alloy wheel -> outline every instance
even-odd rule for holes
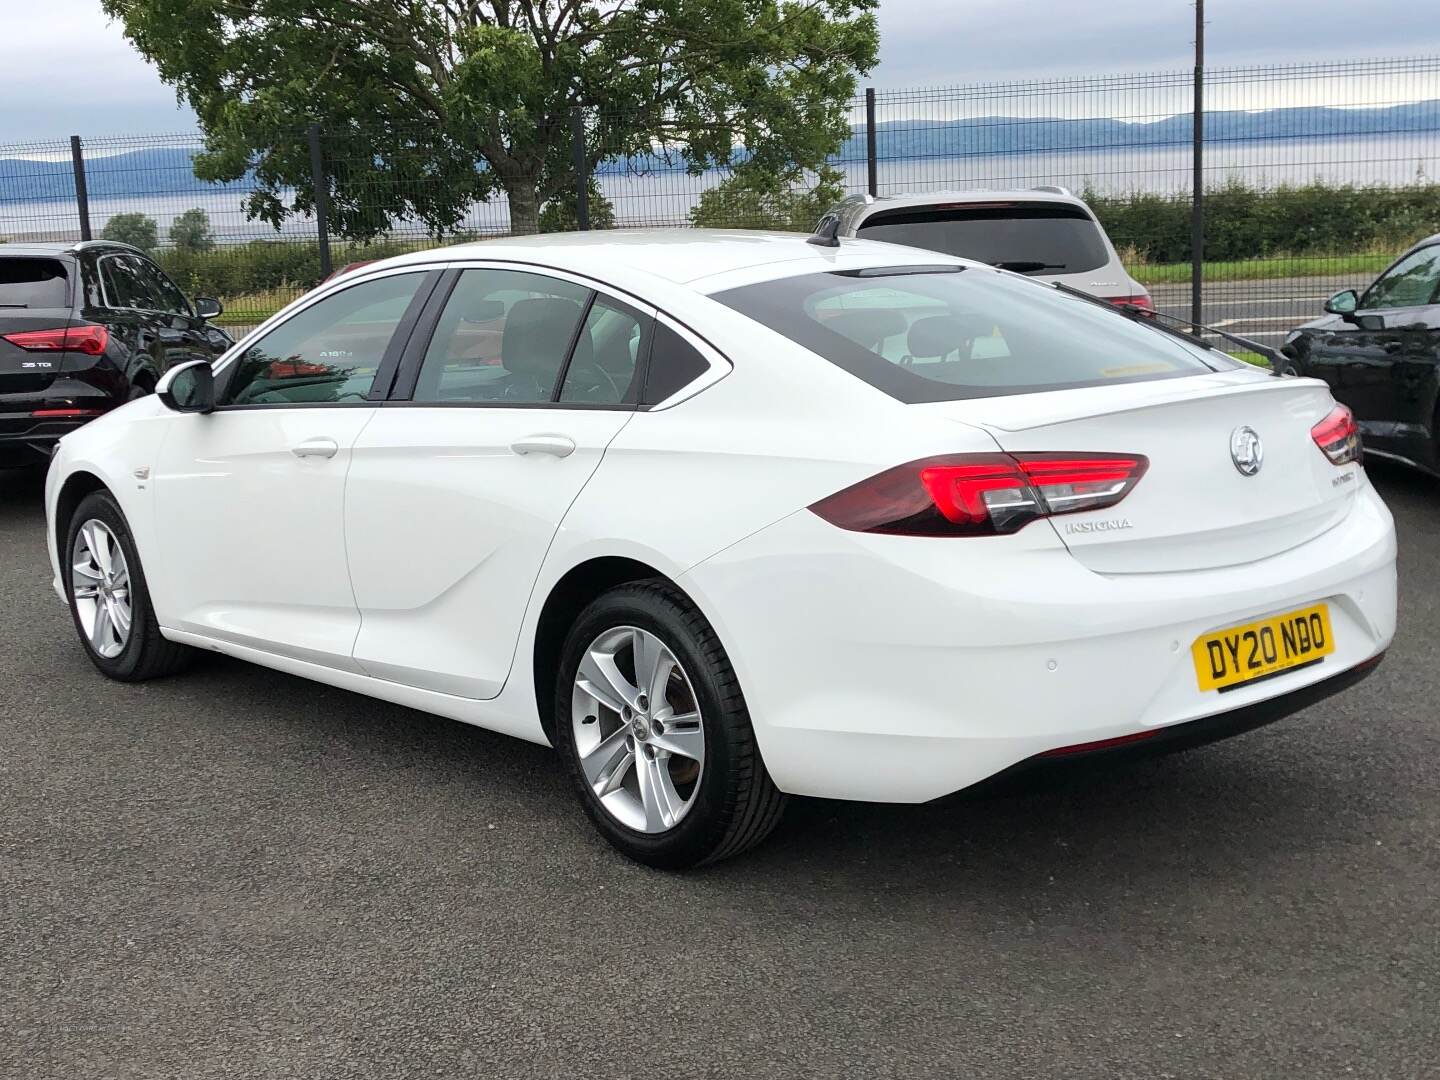
[[[72,544],[70,584],[77,617],[90,647],[99,657],[114,658],[122,652],[129,640],[133,619],[132,597],[129,570],[122,547],[112,530],[102,521],[92,518],[82,524]]]
[[[705,761],[704,726],[692,683],[671,649],[656,635],[639,627],[621,626],[605,630],[587,646],[575,675],[571,709],[574,743],[583,777],[605,811],[621,825],[650,835],[673,829],[694,806]]]

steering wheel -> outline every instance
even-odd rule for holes
[[[599,375],[600,379],[594,380],[591,390],[602,390],[607,385],[617,402],[623,399],[624,393],[610,374],[591,357],[579,360],[572,360],[571,372],[582,369],[588,372]],[[603,380],[603,387],[600,380]]]

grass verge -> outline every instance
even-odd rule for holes
[[[1272,258],[1235,261],[1207,262],[1203,264],[1204,279],[1208,282],[1262,280],[1295,277],[1322,276],[1375,276],[1394,260],[1394,253],[1384,254],[1358,254],[1339,256],[1279,256]],[[1181,284],[1190,282],[1191,268],[1189,263],[1126,265],[1132,275],[1144,285]]]

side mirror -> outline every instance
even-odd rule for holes
[[[156,395],[167,408],[180,413],[193,413],[208,414],[215,409],[215,388],[213,368],[208,360],[196,360],[173,367],[163,375],[155,390]]]
[[[1357,293],[1353,289],[1338,292],[1327,299],[1323,307],[1325,312],[1340,316],[1348,321],[1354,321],[1350,318],[1358,308],[1359,300]]]
[[[214,298],[197,296],[194,301],[194,305],[197,316],[203,319],[214,319],[223,314],[224,308],[220,301]]]

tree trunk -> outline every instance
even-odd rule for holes
[[[540,204],[536,181],[524,178],[513,178],[505,181],[510,213],[510,230],[512,235],[525,235],[538,233]]]

